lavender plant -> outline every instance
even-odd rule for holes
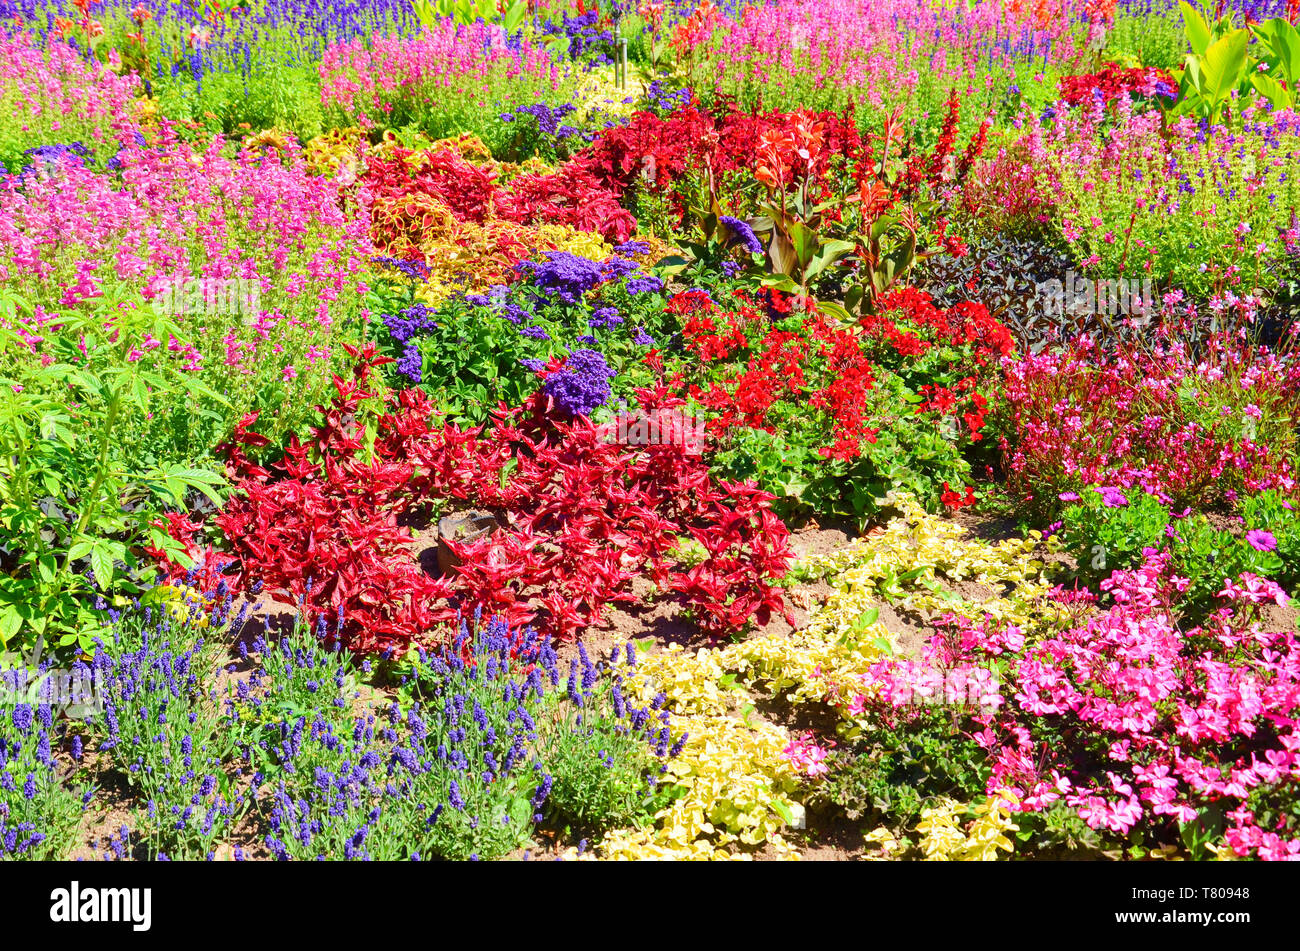
[[[425,702],[402,716],[396,704],[390,712],[391,727],[385,732],[393,746],[388,769],[396,823],[403,840],[409,842],[417,855],[455,859],[494,859],[526,844],[553,780],[528,751],[537,738],[534,714],[544,692],[543,669],[554,672],[555,656],[551,646],[530,629],[513,633],[501,617],[481,626],[477,614],[472,632],[463,622],[459,634],[435,654],[419,654],[410,686]]]
[[[529,754],[536,728],[532,712],[544,690],[539,667],[555,656],[531,631],[515,636],[500,618],[481,626],[476,618],[472,632],[467,626],[435,653],[418,652],[395,668],[405,675],[401,690],[407,705],[393,702],[380,722],[370,715],[353,720],[350,729],[329,721],[324,713],[284,717],[271,724],[259,745],[279,771],[272,794],[264,800],[268,849],[280,859],[496,859],[526,844],[551,780]],[[306,675],[312,655],[299,628],[278,653],[295,667],[275,660],[280,672],[269,674],[261,685],[287,684]],[[253,779],[259,786],[267,775],[259,768]]]
[[[235,750],[235,736],[226,728],[214,690],[208,685],[213,672],[212,656],[201,631],[215,631],[224,621],[223,610],[228,607],[224,590],[218,603],[184,601],[168,605],[134,604],[121,615],[112,610],[108,627],[112,646],[101,640],[92,663],[105,688],[105,706],[98,747],[144,799],[144,814],[139,819],[140,845],[150,858],[191,859],[208,857],[248,806],[247,793],[236,788],[227,766]]]
[[[79,783],[75,776],[76,762],[82,756],[79,736],[70,739],[71,761],[59,762],[53,753],[60,745],[65,730],[56,726],[50,704],[21,702],[9,707],[0,705],[0,859],[56,860],[66,858],[82,813],[94,794],[92,789]],[[19,687],[18,674],[22,674],[22,685],[27,685],[26,671],[0,673],[0,698]]]
[[[546,811],[554,822],[586,833],[646,823],[660,807],[664,791],[657,779],[666,769],[666,761],[679,753],[686,740],[685,734],[672,746],[667,710],[661,709],[665,698],[659,697],[648,707],[636,707],[624,693],[624,681],[636,665],[635,647],[629,642],[623,651],[616,649],[609,660],[593,663],[581,642],[579,659],[572,660],[565,691],[550,693],[539,733],[538,754],[553,778]]]

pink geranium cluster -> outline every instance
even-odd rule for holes
[[[468,93],[484,100],[496,81],[523,82],[556,89],[564,72],[544,48],[525,41],[509,45],[502,27],[481,22],[461,26],[446,18],[416,37],[386,36],[362,37],[329,46],[324,52],[319,69],[322,80],[322,103],[337,108],[346,116],[364,126],[379,125],[400,101],[410,110],[436,110],[447,90]]]
[[[1210,341],[1197,359],[1176,339],[1157,340],[1154,346],[1105,347],[1095,338],[1084,338],[1061,350],[1049,350],[1004,361],[1006,376],[1004,402],[1015,439],[1002,438],[1010,489],[1022,503],[1041,510],[1057,508],[1060,495],[1087,486],[1137,487],[1180,503],[1211,503],[1244,490],[1293,489],[1296,483],[1291,458],[1300,416],[1300,367],[1291,358],[1223,336]]]
[[[783,750],[783,755],[797,772],[814,779],[829,772],[829,767],[824,763],[829,749],[817,743],[815,737],[808,732],[794,738]],[[830,742],[827,747],[834,747],[834,743]]]
[[[1300,776],[1300,647],[1293,632],[1269,630],[1259,611],[1263,602],[1285,603],[1286,597],[1273,582],[1244,574],[1219,592],[1224,604],[1199,627],[1182,627],[1171,607],[1188,581],[1169,572],[1168,555],[1146,550],[1144,563],[1132,571],[1117,571],[1101,585],[1113,597],[1114,606],[1060,632],[1034,640],[1000,622],[952,617],[927,648],[931,660],[955,670],[996,667],[1005,683],[1001,704],[970,716],[972,738],[991,756],[988,791],[1011,790],[1027,812],[1064,804],[1093,827],[1124,835],[1141,825],[1164,841],[1173,838],[1179,823],[1192,823],[1217,808],[1232,821],[1225,839],[1237,854],[1273,858],[1300,857],[1300,834],[1287,810]],[[898,682],[910,679],[909,661],[889,659],[879,664],[868,679],[874,687],[855,700],[856,709],[897,716]]]

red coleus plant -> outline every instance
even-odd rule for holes
[[[636,219],[619,204],[618,197],[598,181],[582,164],[570,162],[549,175],[521,174],[505,185],[498,182],[493,171],[469,162],[451,148],[414,150],[391,144],[387,152],[370,155],[361,184],[369,197],[377,245],[389,248],[419,247],[426,231],[447,226],[438,217],[449,212],[459,221],[483,225],[494,220],[525,225],[561,224],[596,233],[612,243],[624,242],[636,231]]]
[[[501,409],[492,425],[479,432],[436,423],[424,393],[408,390],[379,422],[372,455],[367,454],[356,419],[370,369],[385,361],[366,348],[354,380],[335,379],[337,394],[308,445],[291,440],[283,460],[268,469],[252,463],[244,450],[265,442],[246,419],[227,448],[235,492],[215,521],[230,547],[226,559],[245,580],[261,580],[272,597],[343,618],[342,639],[354,651],[400,651],[428,638],[434,625],[474,606],[565,639],[602,620],[608,603],[632,600],[631,581],[641,575],[696,612],[702,630],[722,633],[786,609],[780,591],[770,583],[784,574],[791,558],[786,527],[768,510],[772,498],[750,486],[712,482],[703,463],[680,445],[624,446],[585,418],[561,422],[548,414],[540,392],[521,409]],[[468,542],[447,542],[460,563],[451,575],[435,579],[424,572],[399,517],[429,498],[452,498],[496,513],[502,528]],[[702,562],[683,572],[669,556],[685,535],[705,552]],[[637,393],[645,413],[677,407],[683,403],[661,387]],[[179,518],[172,532],[194,552],[194,524]]]

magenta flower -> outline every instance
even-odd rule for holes
[[[1128,500],[1117,488],[1111,487],[1101,487],[1093,489],[1102,495],[1102,500],[1104,505],[1109,508],[1124,507],[1128,505]]]
[[[1263,552],[1270,552],[1275,550],[1277,546],[1277,541],[1275,536],[1268,531],[1258,530],[1251,530],[1246,533],[1246,538],[1249,543],[1255,550]]]

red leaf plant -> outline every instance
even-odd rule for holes
[[[541,392],[519,409],[501,409],[481,432],[438,423],[422,391],[401,392],[392,411],[380,418],[372,454],[367,453],[356,418],[371,368],[387,361],[366,346],[352,380],[334,379],[337,394],[307,443],[291,440],[281,461],[265,469],[247,458],[246,448],[266,442],[243,422],[226,448],[235,492],[215,521],[244,580],[260,579],[274,598],[317,613],[343,616],[342,639],[351,650],[400,653],[429,639],[435,625],[476,607],[566,640],[603,621],[607,603],[633,601],[631,581],[642,575],[694,613],[702,630],[717,635],[786,611],[780,590],[770,583],[784,574],[791,560],[787,528],[769,509],[772,497],[749,485],[712,482],[703,462],[680,445],[623,446],[586,418],[558,419]],[[436,579],[423,572],[400,516],[429,498],[452,499],[498,513],[502,528],[472,541],[449,543],[460,563],[451,575]],[[661,385],[636,394],[645,413],[684,405]],[[685,535],[691,537],[705,552],[701,563],[682,571],[670,555]],[[195,554],[195,524],[177,517],[171,532]],[[186,570],[166,562],[173,577]]]

